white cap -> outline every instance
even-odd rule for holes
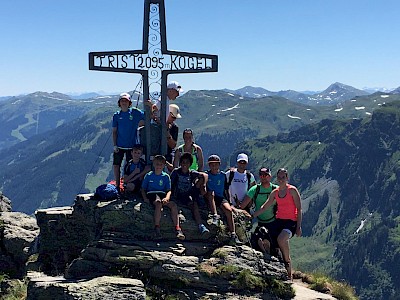
[[[247,164],[248,162],[248,157],[245,153],[242,153],[238,154],[237,158],[237,162],[242,161],[246,161]]]
[[[170,104],[169,106],[169,110],[170,114],[173,114],[171,115],[177,118],[182,118],[182,115],[181,117],[179,106],[175,104]]]
[[[131,101],[131,98],[129,94],[127,93],[121,93],[119,96],[119,100],[124,99],[128,99],[126,100]]]
[[[173,89],[180,93],[184,92],[183,91],[182,87],[180,85],[177,81],[172,81],[167,85],[167,89]]]

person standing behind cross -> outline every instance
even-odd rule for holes
[[[170,101],[171,101],[175,100],[183,91],[183,90],[180,84],[176,81],[171,81],[167,86],[167,90],[166,109],[166,119],[167,121],[169,115],[170,109],[169,111]],[[146,100],[144,104],[150,106],[153,114],[153,120],[159,123],[160,122],[161,100],[162,99],[158,99],[154,104],[151,100]]]
[[[113,172],[117,189],[120,190],[120,168],[125,154],[127,162],[131,160],[132,158],[131,152],[133,147],[136,143],[138,126],[144,126],[144,113],[142,110],[135,108],[131,108],[132,103],[130,95],[127,93],[121,93],[118,100],[118,105],[121,109],[114,113],[112,121],[112,133],[114,150],[113,151]]]
[[[167,136],[166,134],[167,140],[167,154],[165,155],[166,159],[166,165],[169,172],[171,172],[174,168],[172,162],[173,164],[173,157],[172,153],[176,146],[178,137],[179,129],[178,125],[175,122],[176,119],[182,118],[180,111],[179,106],[175,104],[170,104],[169,107],[169,112],[168,117],[166,122],[167,126]]]
[[[239,208],[239,206],[243,201],[245,197],[247,192],[252,186],[256,185],[255,177],[252,173],[246,170],[248,162],[248,156],[244,153],[240,153],[237,157],[237,168],[233,168],[226,172],[227,181],[229,188],[230,202],[234,207]],[[249,207],[245,206],[240,207],[243,209],[249,210]]]

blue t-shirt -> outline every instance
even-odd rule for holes
[[[149,171],[145,176],[142,183],[142,187],[147,193],[152,192],[167,192],[171,190],[171,181],[169,176],[167,173],[163,171],[160,175],[156,175],[153,171]]]
[[[220,171],[216,174],[211,174],[209,170],[208,173],[207,191],[214,191],[215,196],[224,197],[224,192],[227,188],[226,174],[224,172]]]
[[[117,146],[121,148],[132,148],[136,144],[137,134],[137,130],[139,122],[144,119],[144,112],[139,109],[135,108],[129,108],[128,112],[119,111],[113,114],[112,127],[117,129]]]

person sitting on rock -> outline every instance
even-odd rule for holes
[[[258,225],[254,231],[251,239],[253,248],[274,256],[277,256],[276,248],[278,248],[275,231],[274,230],[276,207],[276,202],[262,213],[258,215],[257,219]],[[271,182],[272,176],[271,169],[262,166],[259,170],[260,183],[255,186],[251,187],[244,198],[243,202],[239,203],[239,208],[254,207],[254,210],[259,210],[263,204],[267,201],[269,196],[278,186],[272,183]]]
[[[154,171],[151,171],[146,174],[143,180],[141,193],[144,201],[153,205],[155,209],[154,213],[155,239],[162,239],[160,228],[161,213],[163,206],[169,207],[171,212],[171,217],[175,227],[177,239],[185,240],[185,236],[180,227],[177,207],[176,203],[170,200],[171,194],[171,181],[169,175],[165,172],[163,170],[166,164],[166,160],[164,156],[160,155],[156,155],[153,160],[153,165]]]
[[[212,155],[208,158],[208,162],[210,170],[206,171],[208,175],[207,188],[206,198],[207,198],[211,212],[213,215],[213,223],[218,225],[218,216],[216,208],[217,206],[221,208],[227,218],[227,222],[228,226],[231,236],[229,243],[231,245],[242,244],[235,232],[235,226],[232,209],[230,203],[227,199],[229,199],[228,194],[228,189],[226,177],[226,174],[220,170],[221,161],[219,155]]]
[[[206,193],[205,188],[205,183],[208,178],[207,174],[189,169],[193,162],[193,158],[191,154],[186,152],[181,155],[179,160],[180,166],[172,171],[171,175],[171,180],[172,194],[171,199],[179,204],[189,207],[198,226],[200,234],[203,238],[207,238],[210,232],[202,222],[199,210],[199,206],[198,202],[200,193],[204,195]]]
[[[230,201],[234,208],[239,208],[244,209],[248,211],[250,210],[250,205],[246,206],[240,204],[242,204],[247,192],[252,186],[256,185],[256,182],[254,176],[251,172],[247,170],[247,166],[249,161],[248,155],[244,153],[240,153],[237,157],[237,168],[232,168],[225,173],[227,178],[229,189]]]
[[[150,171],[150,166],[146,165],[146,163],[141,157],[143,153],[143,146],[139,144],[133,146],[131,153],[132,159],[125,165],[124,170],[124,178],[125,192],[130,193],[137,193],[140,191],[142,182],[145,175],[147,173]]]

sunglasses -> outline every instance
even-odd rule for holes
[[[240,164],[246,164],[247,162],[243,160],[237,162]]]
[[[286,176],[277,176],[277,179],[281,180],[286,179]]]
[[[261,177],[263,177],[272,176],[268,173],[259,173],[260,178]]]

